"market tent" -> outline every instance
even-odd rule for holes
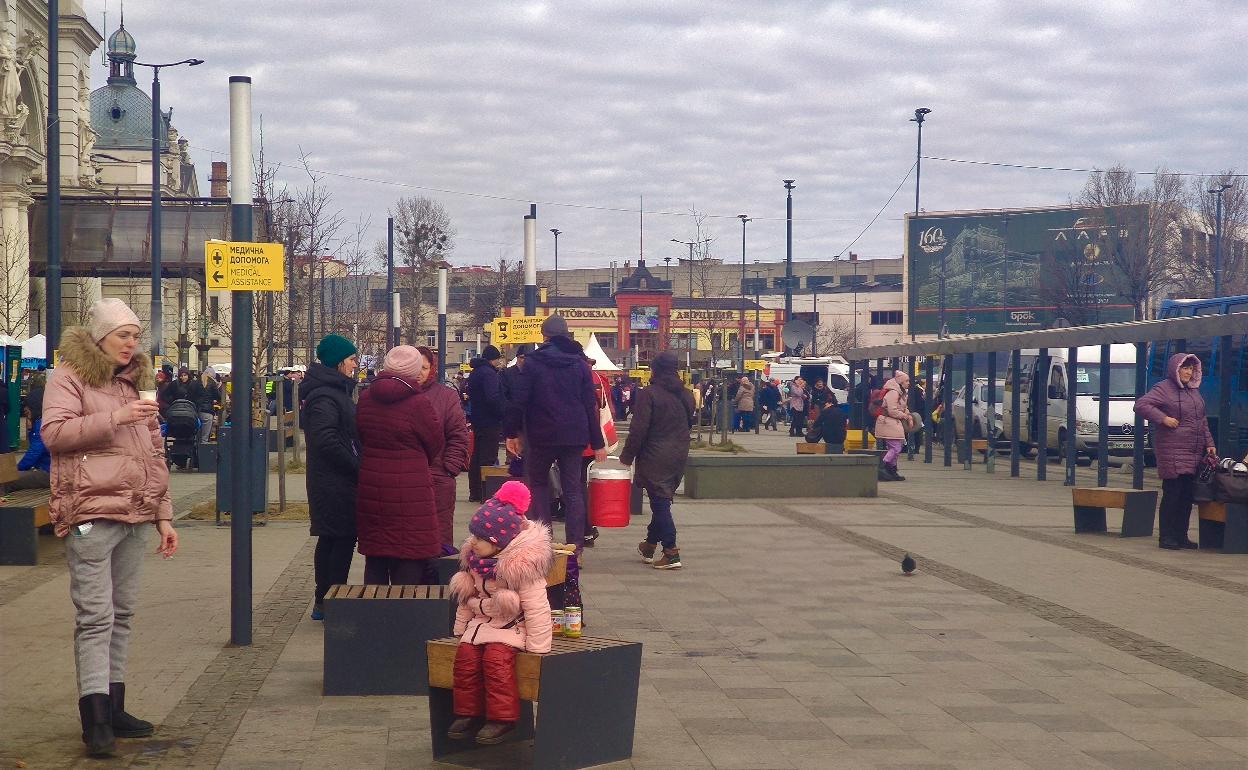
[[[619,367],[615,365],[603,350],[596,338],[596,334],[591,333],[590,339],[584,350],[586,356],[594,360],[595,364],[593,367],[594,371],[607,372],[615,372],[622,371]]]
[[[46,359],[46,335],[38,334],[22,343],[22,358]]]

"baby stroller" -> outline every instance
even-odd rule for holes
[[[180,399],[172,402],[165,412],[165,422],[164,429],[166,458],[169,466],[187,469],[199,466],[197,452],[200,418],[196,404],[190,400]]]

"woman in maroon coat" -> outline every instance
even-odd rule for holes
[[[439,523],[439,533],[444,555],[454,555],[459,553],[453,528],[456,492],[456,477],[469,468],[469,432],[458,391],[437,379],[438,360],[436,351],[424,346],[420,346],[416,349],[423,355],[428,364],[421,386],[441,421],[445,443],[443,451],[430,459]]]
[[[1162,481],[1162,495],[1159,514],[1159,546],[1164,549],[1197,548],[1188,536],[1196,475],[1203,457],[1217,455],[1207,420],[1205,404],[1199,390],[1202,377],[1201,362],[1196,355],[1180,353],[1171,356],[1167,368],[1167,377],[1136,401],[1134,410],[1149,421],[1152,433],[1158,474]]]
[[[356,417],[362,451],[356,509],[359,550],[365,557],[365,584],[426,584],[429,568],[428,560],[442,554],[430,459],[442,454],[444,446],[443,427],[427,395],[422,392],[421,381],[429,362],[412,346],[397,346],[387,354],[382,372],[360,398]]]

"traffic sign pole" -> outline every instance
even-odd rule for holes
[[[252,637],[252,478],[247,466],[252,457],[252,408],[253,295],[251,291],[232,291],[232,380],[230,456],[233,485],[230,498],[231,524],[231,642],[238,646],[251,645]],[[252,165],[251,78],[244,76],[230,76],[229,81],[231,166],[231,234],[235,241],[249,241],[252,237]]]

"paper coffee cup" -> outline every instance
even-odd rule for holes
[[[153,401],[157,399],[157,390],[140,390],[139,393],[140,399],[144,400]]]

